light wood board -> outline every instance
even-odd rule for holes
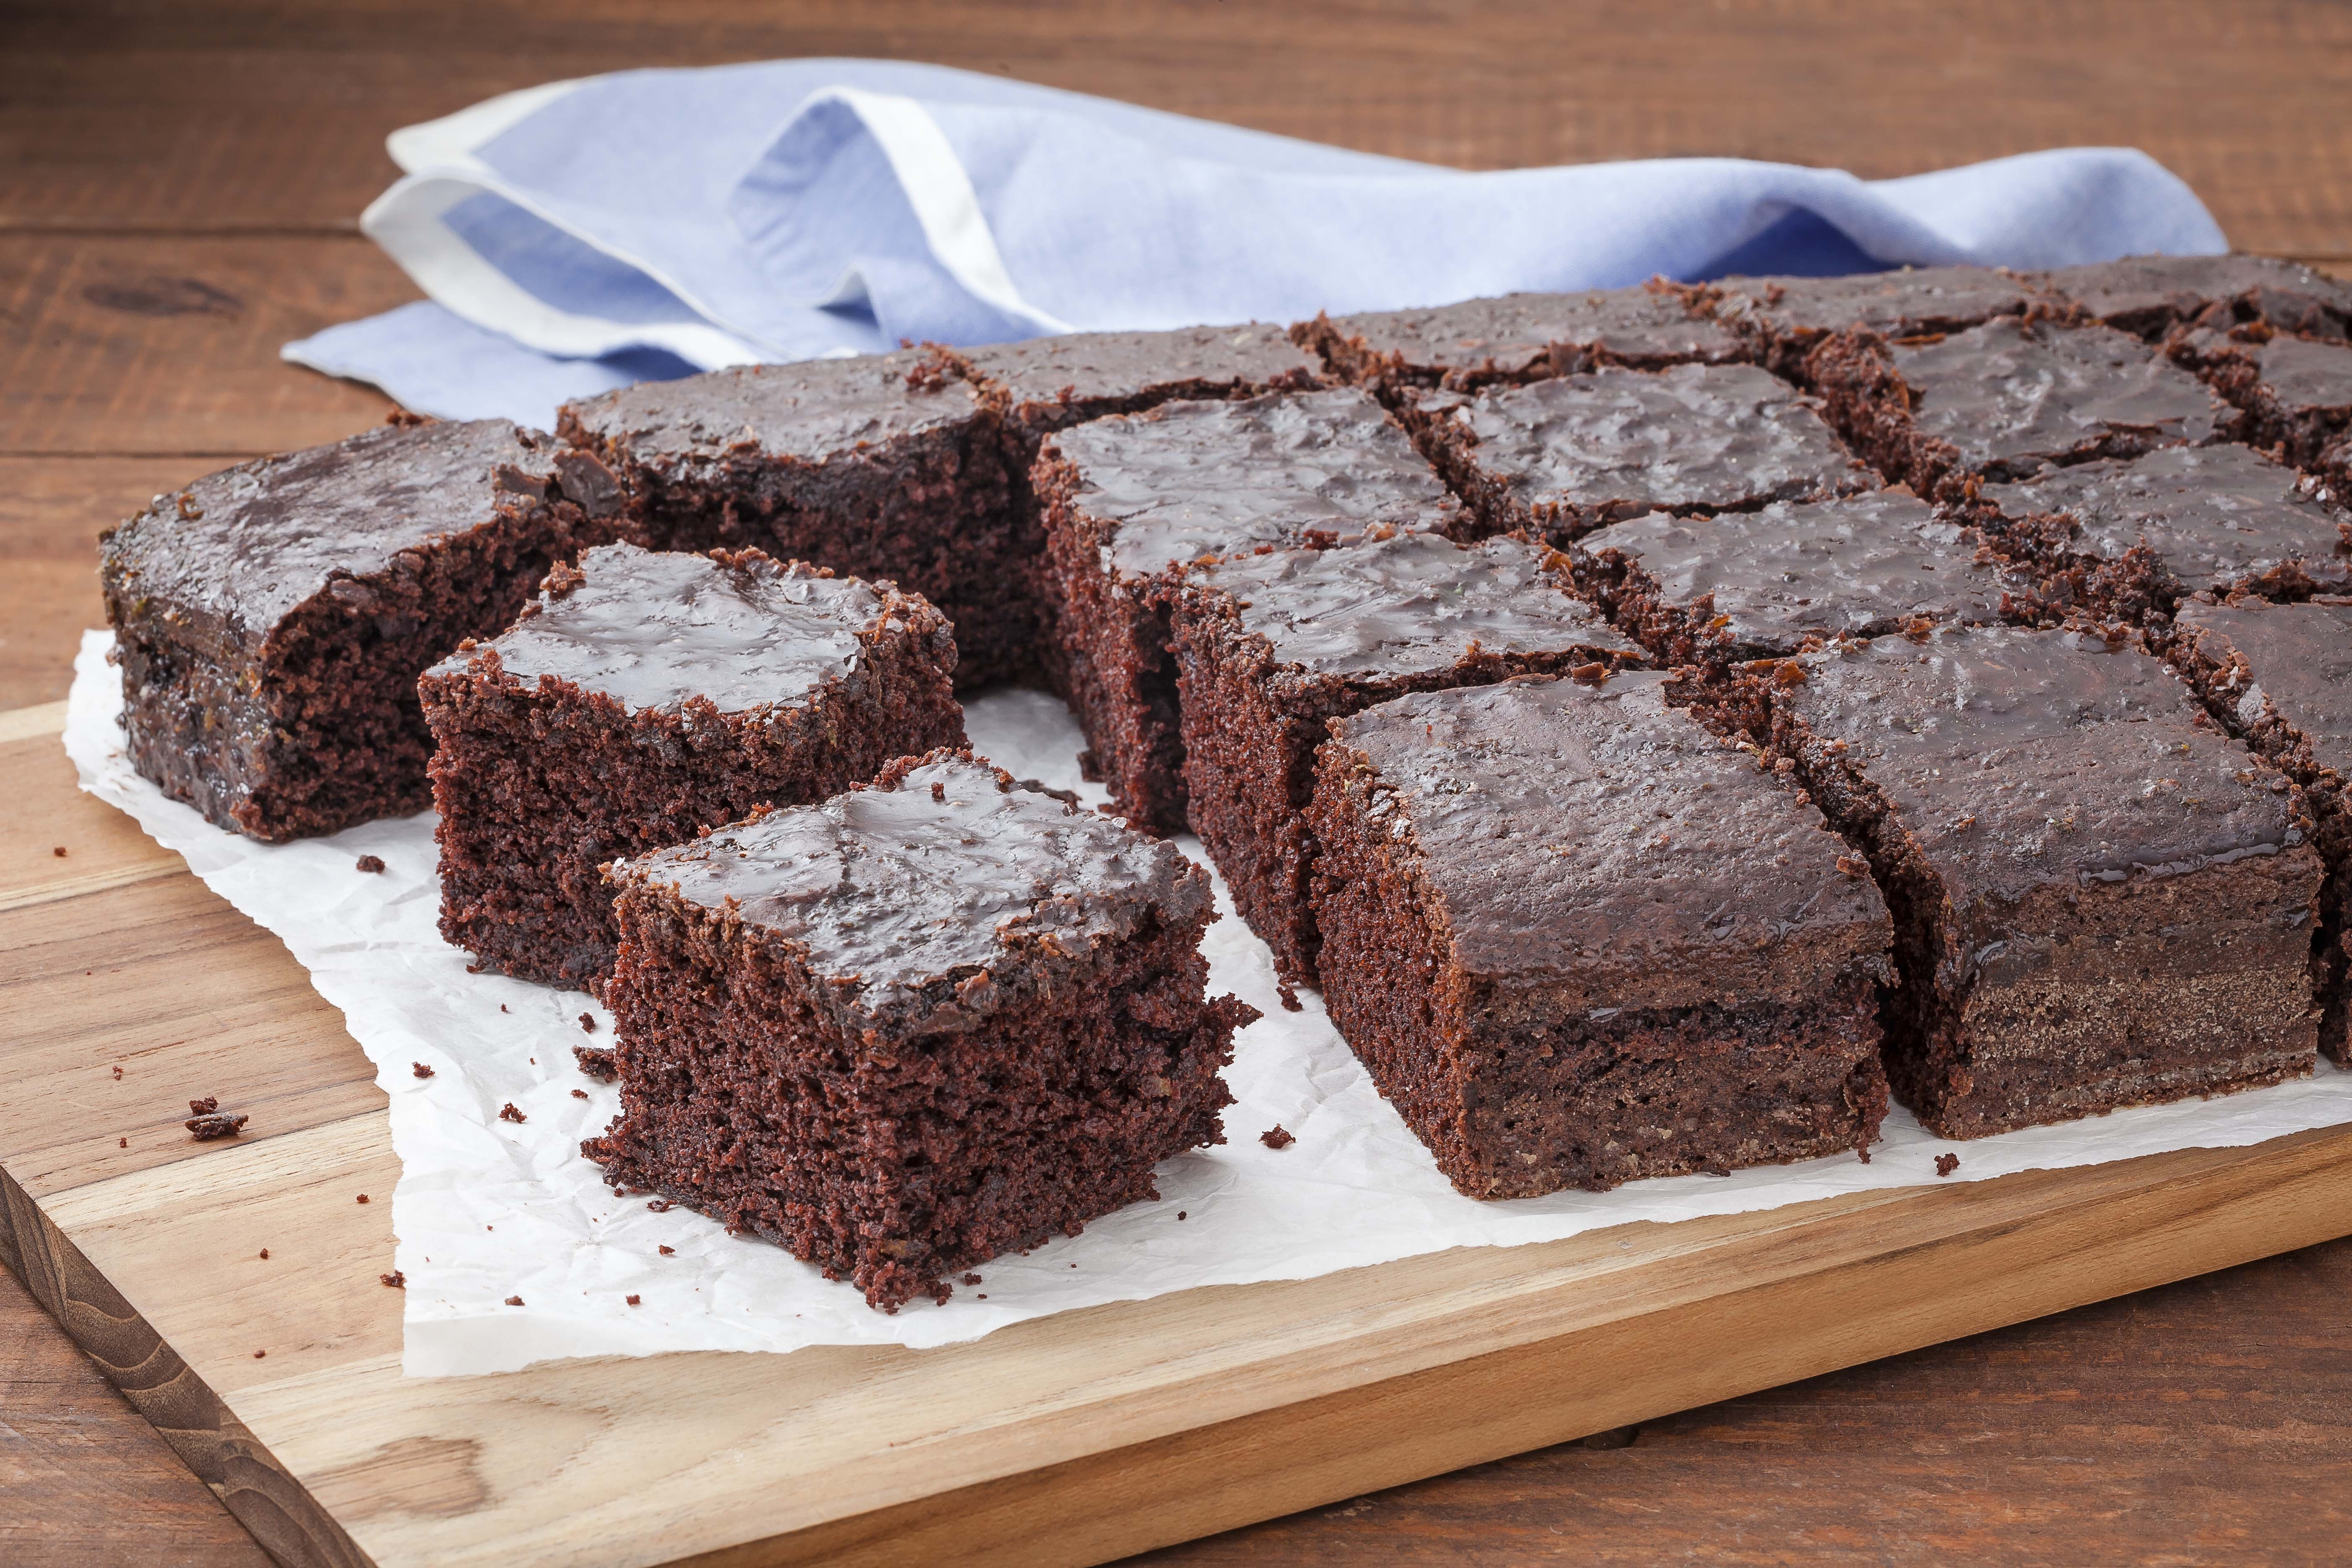
[[[54,705],[0,719],[0,1255],[275,1555],[287,1563],[738,1563],[1095,1562],[2352,1233],[2352,1129],[1975,1184],[1855,1195],[1751,1215],[1619,1228],[1541,1246],[1461,1250],[1293,1284],[1211,1289],[1031,1321],[966,1346],[573,1361],[488,1378],[413,1380],[399,1375],[401,1297],[378,1280],[392,1260],[390,1194],[398,1172],[372,1068],[280,944],[223,905],[121,816],[75,791]],[[180,1129],[186,1100],[210,1093],[253,1115],[247,1138],[199,1146]]]

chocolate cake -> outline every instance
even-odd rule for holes
[[[1184,826],[1181,723],[1166,603],[1187,571],[1205,559],[1303,546],[1321,548],[1404,531],[1466,534],[1470,522],[1403,434],[1369,394],[1351,388],[1234,401],[1187,401],[1076,426],[1047,438],[1033,477],[1047,528],[1045,580],[1066,691],[1090,747],[1089,763],[1134,826],[1150,832],[1174,832]]]
[[[122,671],[127,754],[142,773],[220,826],[270,842],[329,833],[372,818],[418,812],[431,803],[425,766],[432,745],[415,692],[417,675],[467,637],[492,635],[511,620],[551,564],[620,531],[607,508],[565,500],[554,443],[543,435],[499,421],[389,426],[325,447],[238,465],[164,497],[104,537],[101,580]],[[573,471],[593,480],[593,467],[572,459]]]
[[[2099,460],[2048,471],[2023,482],[1984,486],[1980,500],[1988,525],[2000,532],[2005,547],[2045,571],[2071,577],[2069,595],[2129,619],[2167,613],[2186,595],[2256,593],[2279,600],[2352,588],[2352,515],[2319,499],[2315,482],[2242,446],[2170,447],[2137,458]]]
[[[1564,543],[1599,526],[1656,510],[1684,515],[1753,509],[1772,501],[1852,493],[1877,488],[1879,480],[1852,457],[1819,414],[1816,403],[1753,365],[1693,365],[1652,373],[1612,368],[1468,395],[1444,391],[1422,394],[1409,405],[1418,440],[1490,532],[1522,530]]]
[[[2154,342],[2193,323],[2221,326],[2258,321],[2282,331],[2340,340],[2352,334],[2352,286],[2297,263],[2271,258],[2234,255],[2189,257],[2145,256],[2057,269],[2042,276],[2042,285],[2093,319]]]
[[[2002,619],[2005,591],[2028,585],[1994,561],[1976,530],[1943,519],[1906,489],[1819,501],[1774,503],[1758,511],[1688,521],[1659,512],[1604,528],[1573,547],[1580,578],[1615,620],[1666,663],[1717,665],[1794,653],[1829,639],[1923,632],[1932,626],[1980,624]]]
[[[2352,992],[2347,992],[2347,912],[2352,895],[2352,599],[2280,606],[2257,598],[2232,605],[2191,604],[2182,607],[2168,652],[2213,713],[2299,784],[2315,825],[2314,841],[2328,869],[2312,953],[2314,982],[2323,1006],[2318,1043],[2334,1060],[2352,1068]]]
[[[2200,363],[2210,384],[2244,414],[2243,437],[2301,467],[2318,467],[2326,449],[2352,430],[2352,342],[2318,341],[2281,334],[2252,342],[2200,331],[2189,334],[2175,352],[2185,361]]]
[[[1639,659],[1641,650],[1568,592],[1566,563],[1546,547],[1512,535],[1466,548],[1433,534],[1404,534],[1349,549],[1290,551],[1234,557],[1199,571],[1172,608],[1190,823],[1215,859],[1239,911],[1271,950],[1285,980],[1313,984],[1316,940],[1308,900],[1315,847],[1303,816],[1312,792],[1314,754],[1333,719],[1409,692],[1489,683],[1523,673],[1573,673],[1591,680]]]
[[[1901,985],[1888,994],[1885,1060],[1895,1094],[1940,1136],[1972,1137],[2138,1104],[2237,1090],[2308,1073],[2315,1061],[2309,954],[2322,864],[2305,837],[2299,802],[2286,777],[2220,732],[2154,657],[2070,632],[1976,628],[1870,642],[1802,657],[1772,684],[1771,748],[1846,836],[1866,852],[1894,913]]]
[[[1961,331],[2000,317],[2017,317],[2058,307],[2033,279],[1997,268],[1948,265],[1834,277],[1735,277],[1688,290],[1696,301],[1704,300],[1716,319],[1748,341],[1754,357],[1780,374],[1801,377],[1807,354],[1831,334],[1862,331],[1896,341]]]
[[[774,810],[612,868],[623,949],[606,994],[615,1018],[623,1112],[604,1134],[583,1145],[616,1185],[656,1191],[849,1279],[884,1310],[925,1294],[944,1301],[955,1275],[1007,1251],[1026,1249],[1155,1192],[1154,1163],[1198,1144],[1219,1142],[1232,1032],[1255,1014],[1231,997],[1207,1001],[1200,936],[1213,914],[1209,878],[1174,849],[1029,788],[962,752],[895,762],[870,785],[816,805]]]
[[[1323,848],[1315,880],[1325,999],[1343,1036],[1459,1191],[1481,1198],[1525,1197],[1570,1186],[1601,1190],[1635,1178],[1748,1166],[1867,1148],[1887,1105],[1879,1056],[1878,984],[1887,977],[1888,913],[1864,869],[1808,805],[1757,763],[1666,703],[1666,676],[1633,671],[1596,686],[1538,677],[1401,698],[1337,721],[1320,758],[1310,820]]]
[[[669,550],[756,547],[777,559],[799,559],[866,580],[889,580],[927,598],[955,622],[959,687],[974,688],[1034,669],[1035,634],[1030,591],[1034,540],[1025,535],[1005,468],[997,405],[944,350],[728,369],[670,382],[640,384],[564,407],[560,428],[566,440],[608,465],[646,542]]]
[[[1652,369],[1686,363],[1728,363],[1747,356],[1741,339],[1706,315],[1705,305],[1669,285],[1654,282],[1637,288],[1565,293],[1519,293],[1426,309],[1318,317],[1294,329],[1297,340],[1318,351],[1333,373],[1349,381],[1389,388],[1435,387],[1469,391],[1492,383],[1518,383],[1612,364]]]
[[[517,626],[495,640],[473,645],[426,672],[418,687],[438,747],[431,763],[443,890],[441,933],[490,968],[521,979],[593,987],[611,968],[616,938],[601,864],[692,838],[698,829],[741,818],[758,805],[814,802],[870,779],[891,759],[962,742],[962,717],[950,689],[956,649],[944,616],[920,598],[758,552],[656,553],[618,543],[587,552],[576,571],[559,569]]]
[[[2164,446],[2201,444],[2231,432],[2236,415],[2196,379],[2130,335],[2096,324],[2076,328],[2005,318],[1926,342],[1891,342],[1869,333],[1839,334],[1823,341],[1808,362],[1807,375],[1826,399],[1832,416],[1856,448],[1889,477],[1932,499],[1964,497],[1977,482],[2018,479],[2047,468],[2101,458],[2136,456]]]

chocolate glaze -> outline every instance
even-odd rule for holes
[[[1561,573],[1547,565],[1548,548],[1507,536],[1467,548],[1430,534],[1402,534],[1348,550],[1300,550],[1233,558],[1198,574],[1203,587],[1233,596],[1241,629],[1265,640],[1275,662],[1304,673],[1366,678],[1453,668],[1475,650],[1497,658],[1577,647],[1639,658],[1640,649],[1565,590]]]
[[[958,1030],[994,1011],[1002,999],[988,972],[1009,963],[1083,966],[1098,945],[1135,938],[1150,921],[1179,930],[1199,920],[1211,902],[1210,879],[1173,847],[1013,781],[986,763],[951,757],[929,761],[897,778],[813,805],[782,809],[713,831],[709,837],[614,866],[615,882],[670,887],[680,899],[715,910],[723,908],[789,942],[820,982],[816,994],[852,1036],[877,1025],[901,1035]]]
[[[1716,284],[1716,317],[1786,352],[1798,351],[1828,332],[1860,329],[1894,339],[1963,330],[1999,316],[2020,315],[2049,301],[2032,279],[1994,268],[1952,265],[1838,277],[1732,277]]]
[[[1713,613],[1729,620],[1716,630],[1737,658],[1794,653],[1808,639],[1840,636],[1871,637],[1900,630],[1922,619],[1951,625],[1999,621],[2004,584],[2000,574],[1976,560],[1981,542],[1975,531],[1946,521],[1907,491],[1882,491],[1872,495],[1803,503],[1776,502],[1758,511],[1689,521],[1657,512],[1590,534],[1576,548],[1605,567],[1622,563],[1637,571],[1660,602],[1688,613],[1701,595],[1711,595]]]
[[[2176,623],[2179,638],[2208,644],[2208,659],[2222,672],[2209,690],[2235,725],[2251,735],[2276,724],[2292,729],[2303,759],[2284,759],[2309,784],[2323,771],[2333,775],[2337,792],[2352,780],[2352,601],[2282,605],[2253,600],[2233,605],[2184,604]]]
[[[1735,334],[1691,307],[1678,291],[1642,287],[1572,293],[1518,293],[1427,309],[1351,314],[1314,324],[1328,355],[1358,380],[1381,375],[1457,388],[1587,369],[1602,363],[1653,367],[1689,362],[1728,363],[1744,357],[1743,344]]]
[[[2200,257],[2147,256],[2057,269],[2045,275],[2044,285],[2100,321],[2153,339],[2192,321],[2218,303],[2237,321],[2261,321],[2282,331],[2343,340],[2352,321],[2352,286],[2295,263],[2271,258],[2233,255]]]
[[[2255,355],[2261,395],[2288,416],[2340,419],[2352,414],[2352,344],[2315,341],[2282,334],[2261,345]]]
[[[1307,390],[1321,384],[1317,358],[1294,343],[1284,328],[1255,323],[1162,331],[1076,333],[960,351],[958,356],[983,386],[1003,399],[1010,420],[1036,433],[1169,400],[1210,398],[1279,389]]]
[[[703,699],[724,713],[789,702],[830,679],[851,674],[864,652],[858,634],[882,610],[882,598],[861,580],[838,578],[801,563],[781,564],[751,552],[722,562],[705,554],[653,552],[625,542],[591,550],[579,560],[580,578],[560,577],[514,627],[490,644],[507,675],[526,681],[551,676],[607,696],[631,710],[677,710],[688,699]],[[452,674],[479,654],[458,654],[428,674]]]
[[[1800,1002],[1856,972],[1881,973],[1889,940],[1888,912],[1870,879],[1840,869],[1844,845],[1748,753],[1727,745],[1664,700],[1666,674],[1633,671],[1599,686],[1540,678],[1404,697],[1333,723],[1334,744],[1363,756],[1393,805],[1396,837],[1412,837],[1433,894],[1443,899],[1458,964],[1470,973],[1558,989],[1570,1004],[1600,1008],[1674,1007],[1762,997]]]
[[[2153,550],[2185,589],[2221,593],[2274,576],[2291,563],[2315,585],[2331,589],[2352,581],[2352,516],[2319,500],[2294,471],[2242,446],[2167,447],[2137,458],[2099,460],[2047,471],[2026,482],[1985,486],[1981,498],[2005,519],[2019,523],[2037,514],[2059,515],[2073,526],[2063,549],[2095,559],[2114,562],[2141,545]]]
[[[1925,344],[1894,343],[1889,350],[1893,365],[1914,396],[1909,423],[1916,432],[1956,447],[1962,465],[1992,479],[2011,478],[2124,441],[2137,448],[2210,440],[2228,411],[2193,377],[2123,332],[2096,325],[2069,330],[2002,319]]]

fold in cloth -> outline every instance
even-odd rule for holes
[[[374,383],[414,409],[447,417],[506,416],[545,426],[562,399],[720,365],[882,351],[906,340],[975,344],[1069,331],[1159,328],[1425,305],[1517,290],[1556,290],[1748,272],[1842,273],[1909,263],[2054,267],[2141,253],[2206,254],[2227,248],[2222,233],[2189,187],[2141,152],[2104,147],[2042,152],[1896,180],[1730,159],[1682,159],[1475,173],[1388,159],[942,67],[821,58],[689,70],[637,71],[531,88],[394,134],[388,143],[404,174],[362,220],[429,300],[286,345],[293,362]]]

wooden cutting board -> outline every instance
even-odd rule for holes
[[[563,1363],[493,1377],[418,1380],[400,1376],[401,1296],[378,1278],[393,1265],[390,1195],[398,1172],[373,1068],[278,942],[218,900],[123,816],[75,790],[58,704],[0,716],[0,1255],[279,1561],[289,1563],[1093,1563],[2352,1233],[2352,1129],[1945,1187],[1864,1194],[1750,1215],[1615,1228],[1543,1246],[1457,1250],[1303,1282],[1213,1289],[1046,1318],[949,1349],[819,1348],[787,1356],[709,1352]],[[197,1145],[181,1129],[187,1100],[208,1094],[252,1114],[244,1139]]]

